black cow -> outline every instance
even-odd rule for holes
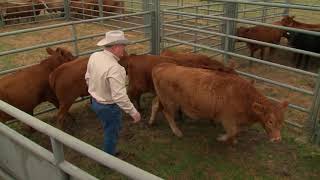
[[[286,36],[288,40],[290,46],[294,48],[312,52],[316,53],[320,53],[320,36],[312,35],[303,33],[288,31],[286,34]],[[295,58],[293,59],[298,59],[297,60],[296,68],[299,68],[303,59],[305,59],[303,69],[307,69],[308,67],[310,56],[308,55],[299,54],[295,54]]]

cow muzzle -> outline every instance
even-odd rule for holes
[[[281,136],[280,131],[274,131],[276,132],[271,132],[270,135],[270,141],[273,142],[280,142],[281,140]]]

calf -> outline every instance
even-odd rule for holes
[[[280,130],[283,123],[283,118],[284,111],[288,104],[287,102],[279,103],[272,103],[268,98],[263,95],[248,81],[235,74],[222,71],[212,71],[204,69],[185,67],[169,63],[164,63],[154,67],[152,71],[152,76],[157,96],[154,100],[152,106],[152,113],[150,119],[149,124],[153,124],[155,119],[155,115],[159,109],[161,110],[168,121],[173,133],[179,137],[184,136],[175,123],[174,116],[175,112],[179,109],[193,119],[209,119],[221,123],[227,133],[218,137],[218,141],[229,141],[234,142],[236,136],[239,130],[240,125],[245,125],[257,122],[261,123],[272,141],[281,140]]]
[[[319,44],[320,40],[320,36],[313,35],[295,32],[288,32],[287,31],[286,36],[288,39],[289,45],[295,48],[316,53],[320,53],[320,48]],[[305,57],[305,61],[303,67],[305,69],[309,68],[308,67],[310,56],[308,55],[299,54],[295,54],[295,58],[293,59],[297,59],[296,68],[299,68],[302,61]]]
[[[248,28],[244,27],[240,27],[237,29],[236,36],[255,40],[274,44],[279,44],[282,36],[283,36],[285,31],[273,28],[262,26],[253,26],[255,27],[250,27]],[[252,43],[246,42],[247,45],[250,50],[250,56],[253,57],[255,52],[260,49],[260,59],[264,59],[264,53],[266,46],[256,44]],[[270,53],[271,51],[273,49],[270,49]]]
[[[62,65],[56,69],[50,74],[49,81],[50,86],[57,98],[59,103],[59,109],[57,115],[58,124],[62,129],[64,126],[64,120],[67,113],[69,109],[74,102],[78,97],[89,96],[88,89],[85,79],[85,75],[88,62],[89,58],[85,57],[86,58],[80,58],[74,61],[69,62]]]
[[[38,105],[43,102],[48,101],[54,104],[58,107],[58,104],[55,96],[50,89],[48,80],[50,72],[51,72],[60,65],[64,63],[72,60],[75,58],[70,52],[66,50],[58,47],[55,51],[50,48],[47,48],[47,51],[50,56],[38,64],[21,70],[11,74],[5,76],[1,78],[0,83],[0,99],[8,103],[29,114],[33,115],[33,109]],[[0,120],[3,122],[11,119],[11,117],[0,110]]]
[[[284,16],[281,21],[281,24],[284,26],[296,28],[309,30],[313,30],[320,31],[320,24],[312,24],[304,23],[294,20],[295,16]]]

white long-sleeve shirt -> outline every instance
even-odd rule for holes
[[[115,103],[128,114],[132,115],[137,112],[136,108],[133,105],[128,97],[125,84],[126,76],[126,72],[124,68],[118,62],[120,59],[110,52],[106,50],[102,51],[96,52],[91,55],[88,62],[87,69],[85,76],[86,81],[88,86],[88,91],[91,96],[98,102],[104,104],[111,104]]]

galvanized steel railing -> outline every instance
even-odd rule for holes
[[[8,114],[31,127],[40,132],[49,136],[50,137],[53,154],[48,152],[43,152],[36,146],[34,144],[26,143],[21,138],[16,136],[22,136],[12,130],[8,130],[4,124],[0,123],[0,133],[5,135],[9,137],[13,140],[24,146],[38,155],[44,159],[52,163],[60,169],[65,175],[61,179],[67,179],[68,174],[81,179],[97,179],[92,176],[81,170],[77,167],[69,163],[64,159],[64,155],[63,146],[65,145],[97,162],[110,168],[132,179],[143,180],[160,180],[161,178],[147,172],[128,163],[106,153],[78,139],[67,134],[62,131],[51,126],[20,110],[0,100],[0,110]]]

